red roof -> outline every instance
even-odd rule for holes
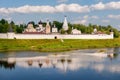
[[[23,32],[23,34],[45,34],[45,32]]]

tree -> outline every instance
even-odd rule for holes
[[[119,31],[117,29],[113,29],[115,39],[116,37],[117,39],[120,35],[119,36]]]
[[[70,26],[69,29],[67,31],[68,34],[71,34],[72,30],[72,28]]]
[[[62,27],[63,23],[57,21],[53,21],[53,25],[54,23],[58,29],[58,31],[62,29]]]
[[[16,27],[16,32],[18,33],[22,33],[22,27],[21,29],[18,25],[18,27]]]
[[[60,32],[61,34],[65,34],[67,32],[63,29],[61,29]]]
[[[1,19],[0,22],[1,24],[5,24],[7,21],[5,19]]]

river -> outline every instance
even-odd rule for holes
[[[104,49],[89,49],[79,50],[64,52],[58,52],[52,53],[32,51],[28,51],[10,52],[0,52],[0,80],[120,80],[120,48],[106,48]]]

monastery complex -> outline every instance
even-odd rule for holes
[[[98,33],[97,29],[95,28],[93,32],[90,34],[82,34],[80,30],[74,29],[72,29],[71,34],[66,34],[68,33],[62,34],[61,35],[60,31],[58,31],[58,29],[54,23],[54,26],[50,26],[49,21],[48,19],[46,25],[47,26],[43,26],[43,25],[42,21],[38,22],[38,25],[35,29],[32,22],[29,22],[26,29],[25,28],[22,34],[18,34],[14,33],[11,29],[8,33],[0,33],[0,38],[5,39],[111,39],[115,38],[113,36],[113,32],[110,32],[109,36],[108,34],[105,34],[101,33],[103,34]],[[67,19],[67,17],[65,16],[62,28],[65,32],[66,31],[69,29]]]

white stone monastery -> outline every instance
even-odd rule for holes
[[[50,26],[49,21],[48,19],[45,27],[43,27],[42,21],[39,22],[37,27],[35,29],[34,27],[32,23],[33,22],[29,22],[26,29],[24,30],[22,34],[18,34],[14,33],[11,29],[8,33],[0,33],[0,38],[3,39],[112,39],[114,38],[113,33],[114,32],[110,32],[110,34],[111,35],[98,33],[96,27],[93,32],[94,33],[88,34],[82,34],[80,30],[74,29],[73,28],[71,34],[60,34],[60,31],[59,33],[57,26],[56,28],[55,23],[53,27]],[[66,15],[63,23],[62,29],[66,31],[67,30],[69,29],[67,19]]]

